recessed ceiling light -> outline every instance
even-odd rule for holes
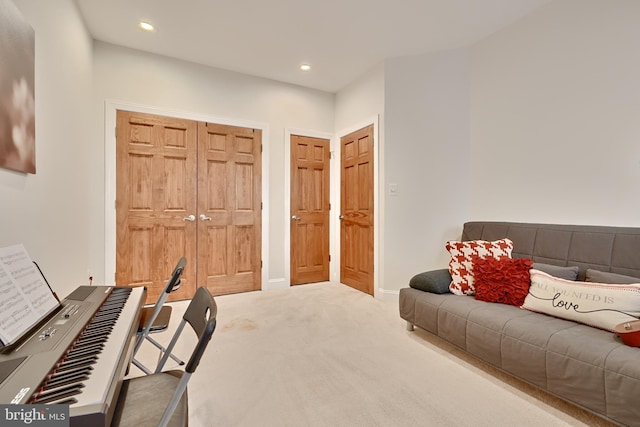
[[[311,70],[311,66],[308,64],[301,64],[299,68],[300,68],[301,71],[309,71]]]
[[[144,21],[139,21],[138,23],[138,27],[142,30],[148,32],[155,32],[155,28],[151,23]]]

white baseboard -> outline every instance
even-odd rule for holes
[[[382,288],[378,288],[378,298],[385,301],[399,301],[399,290],[387,290]]]
[[[284,278],[280,278],[276,279],[271,279],[266,282],[263,282],[262,290],[264,291],[268,290],[283,289],[291,287],[287,284],[287,283]]]

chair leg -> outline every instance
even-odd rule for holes
[[[159,349],[160,349],[161,353],[164,353],[167,349],[151,337],[147,336],[146,339]],[[185,362],[180,359],[172,353],[168,355],[171,358],[181,366],[185,364]]]
[[[134,365],[144,372],[144,373],[148,375],[152,373],[149,369],[145,367],[142,363],[135,359],[133,359],[132,362],[133,366]]]
[[[159,361],[167,350],[167,349],[154,339],[149,336],[143,337],[160,350],[158,357]],[[150,370],[134,357],[132,360],[132,364],[148,375],[153,372]],[[168,356],[181,366],[182,366],[186,363],[172,353],[171,352]]]

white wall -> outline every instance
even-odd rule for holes
[[[520,21],[471,47],[471,144],[470,219],[639,226],[640,222],[640,200],[638,188],[640,181],[640,3],[636,0],[555,0]]]
[[[268,126],[268,156],[265,167],[269,172],[268,180],[269,185],[263,197],[269,210],[269,222],[262,227],[268,227],[269,242],[264,242],[268,255],[268,280],[282,281],[285,273],[284,255],[284,169],[284,128],[296,128],[327,132],[333,132],[334,98],[333,94],[207,67],[99,42],[94,45],[94,121],[96,125],[92,130],[91,137],[97,141],[105,141],[105,129],[105,100],[151,107],[161,110],[191,114],[197,116],[263,123]],[[92,214],[96,218],[93,225],[96,230],[104,230],[104,190],[93,195],[91,202]],[[104,169],[96,160],[91,178],[95,186],[104,186]],[[104,145],[94,145],[90,157],[104,162]],[[104,259],[104,240],[96,239],[95,253],[102,251],[100,261]]]
[[[446,267],[448,258],[444,245],[445,240],[459,238],[462,224],[468,215],[469,185],[469,114],[468,59],[466,50],[454,50],[409,57],[393,58],[385,61],[385,113],[384,182],[380,191],[384,194],[384,269],[383,286],[388,290],[397,290],[406,286],[413,275],[426,270]],[[390,192],[390,185],[396,185],[397,193]]]
[[[379,115],[381,124],[384,122],[384,94],[385,74],[384,63],[380,63],[338,92],[335,99],[335,132],[350,128],[354,125],[367,120],[374,116]]]
[[[0,169],[0,247],[22,242],[33,259],[39,263],[51,285],[61,298],[82,283],[87,283],[91,266],[89,245],[91,232],[89,225],[91,213],[87,204],[88,195],[97,189],[86,180],[90,165],[90,144],[96,141],[90,137],[90,115],[86,107],[91,105],[92,65],[92,43],[71,0],[48,2],[33,0],[12,0],[35,31],[36,175],[27,175]]]

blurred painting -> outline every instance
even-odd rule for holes
[[[35,109],[34,86],[35,45],[35,35],[34,31],[11,0],[0,0],[0,167],[27,173],[35,173]]]

